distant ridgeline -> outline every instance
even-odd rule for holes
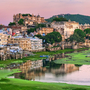
[[[89,24],[90,24],[90,16],[88,16],[77,14],[62,14],[58,15],[55,15],[50,18],[46,19],[46,21],[51,22],[55,17],[59,17],[57,18],[63,17],[67,19],[67,20],[71,19],[69,20],[74,21],[79,22],[79,24],[86,24],[84,23]]]

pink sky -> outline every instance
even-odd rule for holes
[[[13,21],[13,14],[22,13],[28,13],[32,14],[32,13],[36,15],[40,14],[40,16],[45,17],[45,19],[50,17],[54,15],[61,14],[68,14],[66,13],[74,14],[78,14],[89,15],[90,17],[89,7],[90,9],[90,0],[0,0],[0,24],[8,25],[8,23]]]

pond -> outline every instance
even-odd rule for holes
[[[22,71],[21,73],[17,73],[13,76],[16,78],[19,78],[28,80],[44,82],[55,82],[60,83],[58,82],[65,83],[73,84],[84,85],[90,85],[90,65],[84,65],[68,64],[55,64],[54,62],[50,62],[48,61],[44,63],[41,61],[37,62],[33,62],[33,65],[31,61],[29,61],[20,66],[21,71]]]

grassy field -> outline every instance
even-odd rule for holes
[[[26,62],[28,60],[34,61],[37,60],[45,59],[47,57],[40,57],[40,55],[48,55],[52,56],[56,54],[68,52],[74,51],[74,49],[64,49],[66,50],[61,50],[49,52],[49,51],[38,52],[34,53],[36,55],[34,56],[25,57],[21,59],[16,59],[18,60],[15,59],[3,61],[0,61],[0,67],[5,67],[10,64],[13,63],[19,63]],[[83,50],[88,48],[82,48],[80,49],[76,49],[79,50]],[[59,63],[60,63],[60,62],[59,61]]]
[[[18,70],[20,69],[14,69],[12,70],[0,70],[0,79],[8,77],[8,76],[13,74],[14,73],[22,72]]]
[[[1,79],[0,82],[0,90],[90,90],[90,86],[75,85],[73,85],[62,83],[64,84],[60,83],[47,83],[32,81],[23,80],[17,79]]]
[[[86,57],[86,56],[90,56],[90,50],[86,50],[86,51],[77,52],[68,54],[65,54],[69,56],[70,57],[63,58],[59,60],[56,60],[55,63],[59,64],[63,64],[61,63],[66,64],[83,64],[90,65],[90,57]]]
[[[3,67],[1,66],[5,67],[5,66],[10,64],[13,63],[17,63],[26,62],[28,60],[34,61],[37,60],[45,59],[47,57],[40,57],[40,55],[48,55],[53,56],[55,54],[66,52],[75,51],[72,49],[67,49],[63,50],[59,50],[55,52],[54,51],[52,52],[47,51],[43,52],[45,51],[41,52],[39,52],[33,53],[36,55],[34,56],[25,57],[21,59],[16,59],[18,60],[15,59],[3,61],[0,61],[0,66]]]

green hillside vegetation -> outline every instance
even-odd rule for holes
[[[53,21],[69,21],[67,19],[62,17],[58,18],[57,17],[52,20]]]
[[[17,24],[15,22],[11,22],[7,25],[12,26]]]
[[[65,18],[68,20],[70,19],[71,21],[75,21],[80,23],[81,24],[86,24],[84,23],[90,24],[90,16],[88,16],[77,14],[65,14],[64,17]],[[46,19],[46,21],[51,22],[55,17],[56,19],[56,15],[54,16],[53,16],[50,18]],[[57,15],[59,18],[63,16],[64,15]]]

